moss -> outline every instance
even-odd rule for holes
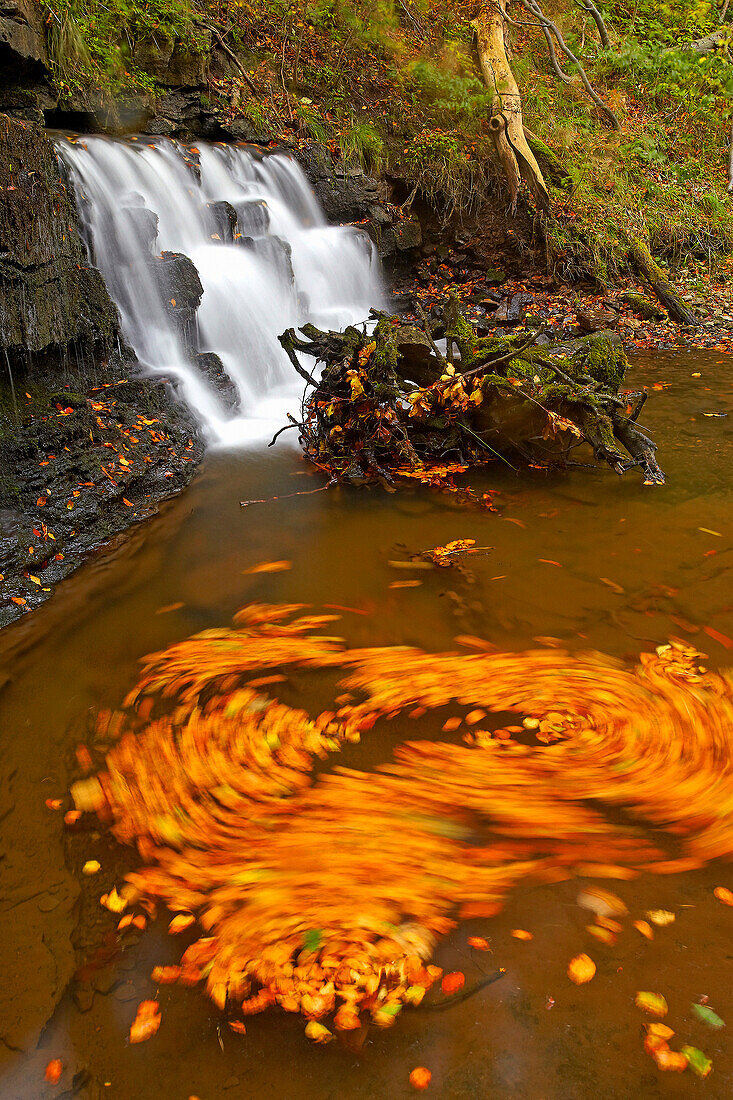
[[[588,373],[606,389],[614,394],[618,392],[629,366],[628,360],[622,345],[611,341],[608,337],[598,334],[589,339],[586,363]]]

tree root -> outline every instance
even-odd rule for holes
[[[640,466],[647,482],[662,483],[665,479],[654,457],[655,443],[634,424],[647,395],[618,395],[628,364],[617,336],[602,333],[563,344],[537,346],[536,333],[480,338],[453,297],[429,318],[421,311],[420,324],[406,324],[401,318],[372,310],[373,329],[349,327],[342,332],[325,332],[310,325],[283,333],[280,341],[307,387],[298,429],[307,458],[336,479],[357,484],[373,482],[392,487],[399,477],[417,478],[438,485],[454,474],[496,459],[541,467],[564,464],[571,450],[586,441],[599,459],[620,474]],[[302,366],[297,356],[305,354],[324,365],[319,380]],[[449,352],[445,355],[438,342],[445,338]]]

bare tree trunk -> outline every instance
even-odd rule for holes
[[[472,24],[476,32],[478,53],[483,77],[488,88],[494,93],[490,126],[497,152],[509,189],[513,210],[516,206],[521,178],[526,182],[539,208],[549,213],[550,199],[546,184],[538,164],[526,140],[523,129],[520,93],[508,62],[504,37],[504,23],[498,0],[485,0]]]
[[[543,12],[537,0],[519,0],[527,12],[535,16],[539,21],[540,26],[552,32],[561,50],[576,67],[582,83],[588,95],[606,116],[615,130],[620,132],[620,125],[614,113],[603,101],[594,90],[580,61],[567,44],[557,25]]]
[[[596,24],[603,47],[607,49],[611,48],[610,40],[605,22],[600,12],[592,0],[576,0],[579,6],[590,14]]]

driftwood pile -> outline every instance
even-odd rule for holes
[[[606,332],[555,345],[533,332],[498,337],[479,334],[463,313],[455,297],[414,324],[373,309],[372,326],[350,327],[341,332],[324,332],[309,324],[283,333],[279,341],[307,385],[299,427],[301,441],[308,459],[338,480],[358,484],[378,482],[392,487],[402,476],[437,483],[452,474],[494,460],[537,467],[563,465],[577,446],[590,443],[597,460],[607,463],[620,475],[638,466],[648,484],[665,482],[655,457],[656,444],[636,423],[647,396],[646,392],[619,392],[629,363],[618,338]],[[324,366],[318,378],[305,367],[303,355]]]

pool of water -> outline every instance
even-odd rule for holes
[[[328,488],[287,445],[254,453],[213,453],[190,488],[150,522],[65,581],[50,603],[0,635],[0,778],[3,858],[0,1095],[28,1099],[44,1095],[212,1100],[232,1096],[384,1098],[411,1095],[408,1074],[418,1064],[431,1068],[433,1096],[560,1098],[687,1095],[694,1086],[714,1098],[733,1090],[733,1057],[725,1035],[691,1019],[690,1003],[705,995],[726,1022],[733,1020],[731,911],[711,897],[712,886],[733,884],[730,866],[712,866],[690,874],[608,883],[637,915],[650,907],[673,910],[678,920],[649,943],[627,930],[613,948],[593,943],[583,929],[588,917],[576,904],[577,882],[518,888],[499,918],[460,925],[438,948],[438,964],[465,971],[469,985],[500,966],[504,977],[450,1008],[407,1010],[391,1031],[370,1030],[362,1043],[311,1048],[298,1018],[270,1013],[249,1020],[246,1037],[231,1034],[200,990],[175,987],[161,989],[163,1025],[152,1041],[131,1047],[126,1038],[138,1001],[156,995],[148,976],[152,965],[175,961],[181,949],[156,925],[122,952],[109,936],[114,923],[95,900],[130,864],[130,855],[101,833],[70,841],[46,799],[66,798],[76,745],[88,736],[97,708],[116,705],[134,680],[140,657],[199,630],[228,623],[236,609],[250,601],[301,602],[346,608],[339,629],[352,645],[410,644],[436,651],[453,647],[456,634],[478,634],[511,651],[555,643],[629,657],[675,636],[687,639],[720,667],[732,660],[725,641],[733,632],[732,429],[731,359],[707,351],[644,355],[634,366],[633,385],[654,386],[645,420],[658,440],[667,486],[644,487],[640,477],[591,468],[517,475],[499,463],[471,479],[475,489],[495,489],[496,513],[468,510],[448,497],[420,488],[393,494]],[[680,1040],[701,1047],[715,1062],[708,1080],[659,1073],[643,1049],[634,993],[639,989],[665,992]],[[389,562],[461,537],[488,548],[465,559],[463,568],[419,572],[420,587],[390,588],[406,576]],[[595,981],[577,990],[565,976],[567,961],[587,950],[599,964]],[[389,743],[363,745],[352,759],[361,768],[388,757],[395,735]],[[83,964],[97,986],[93,999],[74,998],[73,972]],[[67,1068],[57,1088],[43,1084],[43,1068],[50,1058],[61,1058]],[[293,567],[275,574],[244,572],[257,562],[284,559]],[[83,859],[98,859],[104,869],[92,886],[79,874]],[[488,936],[494,955],[471,951],[467,935]],[[535,933],[529,944],[509,936],[517,926]]]

